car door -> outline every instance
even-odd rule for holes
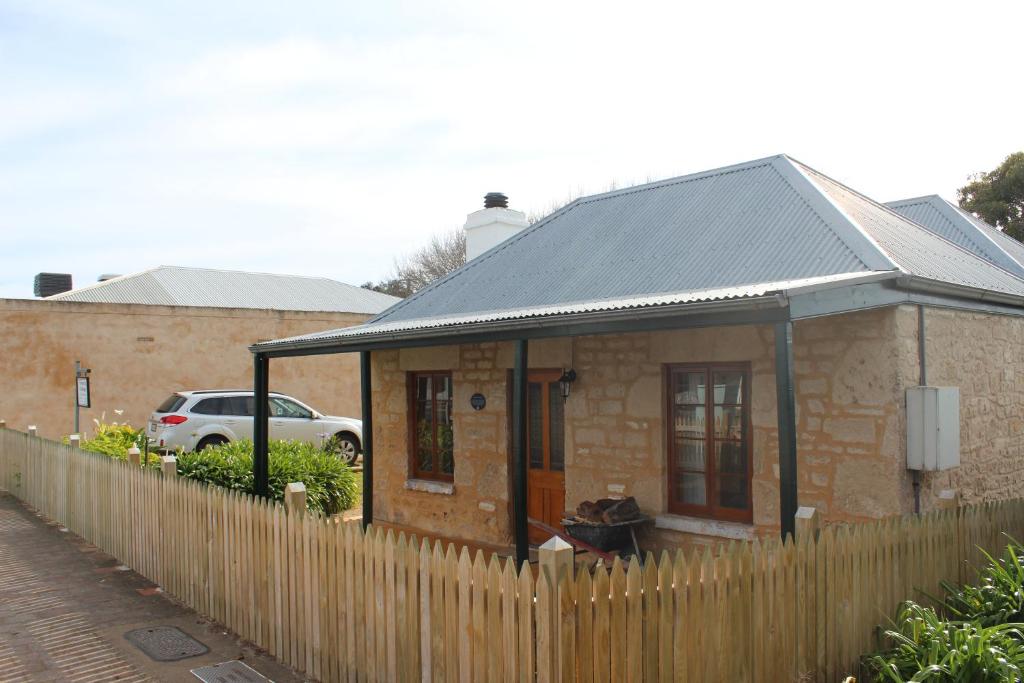
[[[312,411],[296,402],[284,397],[269,397],[270,435],[271,439],[304,441],[319,445],[321,438],[318,432],[319,425],[313,418]]]
[[[226,405],[224,423],[233,433],[236,439],[253,439],[253,410],[254,400],[252,396],[232,396],[224,398]]]

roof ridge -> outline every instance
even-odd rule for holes
[[[925,232],[930,236],[944,242],[971,259],[982,263],[1012,277],[1016,280],[1024,282],[1024,278],[976,254],[947,238],[934,232],[925,226],[905,216],[892,208],[869,197],[833,178],[794,159],[793,161],[810,171],[834,183],[846,191],[891,215],[899,220],[907,223]]]
[[[109,285],[108,284],[121,282],[148,274],[156,271],[161,266],[156,266],[138,272],[125,274],[112,278],[95,282],[65,291],[45,298],[52,299],[66,298],[64,296],[74,293],[86,292]]]
[[[782,155],[785,166],[781,169],[776,166],[776,170],[789,182],[789,175],[786,171],[792,172],[812,189],[814,195],[823,201],[828,210],[835,212],[841,220],[838,224],[823,214],[820,207],[816,207],[807,202],[809,206],[833,232],[836,236],[868,269],[879,271],[894,270],[905,271],[872,236],[869,232],[832,199],[805,171],[818,173],[815,169],[787,155]],[[841,227],[844,222],[853,228],[854,233],[844,235]],[[794,186],[794,191],[806,201],[808,200],[801,191]],[[862,250],[864,246],[871,250],[875,258]],[[865,244],[858,245],[850,238],[858,239]]]

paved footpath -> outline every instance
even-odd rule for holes
[[[39,517],[8,495],[0,492],[0,682],[57,681],[81,682],[198,681],[189,669],[239,659],[276,683],[296,683],[303,678],[231,633],[163,595],[155,585],[80,538]],[[123,637],[130,630],[154,626],[175,626],[209,647],[210,653],[177,662],[156,662]]]

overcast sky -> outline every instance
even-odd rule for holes
[[[488,191],[505,191],[514,208],[538,212],[568,194],[669,177],[784,152],[881,201],[936,192],[951,199],[968,174],[993,168],[1010,152],[1024,149],[1024,90],[1020,82],[1024,2],[697,3],[443,2],[229,2],[225,0],[135,2],[0,0],[0,296],[30,297],[35,272],[72,272],[79,287],[104,272],[125,273],[165,264],[328,276],[356,284],[385,276],[395,256],[413,250],[435,232],[459,227]]]

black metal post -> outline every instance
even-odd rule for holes
[[[775,323],[775,368],[777,395],[778,436],[780,491],[781,536],[784,540],[788,534],[795,536],[795,516],[798,505],[797,476],[797,441],[793,357],[793,326],[791,321]]]
[[[363,528],[369,527],[373,520],[373,421],[372,398],[371,369],[371,351],[361,351],[360,357],[361,398],[362,410],[362,453],[363,459],[362,522]]]
[[[528,518],[527,513],[527,460],[526,456],[527,430],[526,408],[528,385],[527,380],[528,358],[528,343],[525,339],[515,340],[515,355],[513,375],[512,412],[513,525],[517,567],[529,560]]]
[[[269,359],[264,353],[255,353],[254,358],[254,421],[253,428],[254,456],[253,460],[254,494],[263,497],[269,497],[269,407],[268,403],[269,393]]]

